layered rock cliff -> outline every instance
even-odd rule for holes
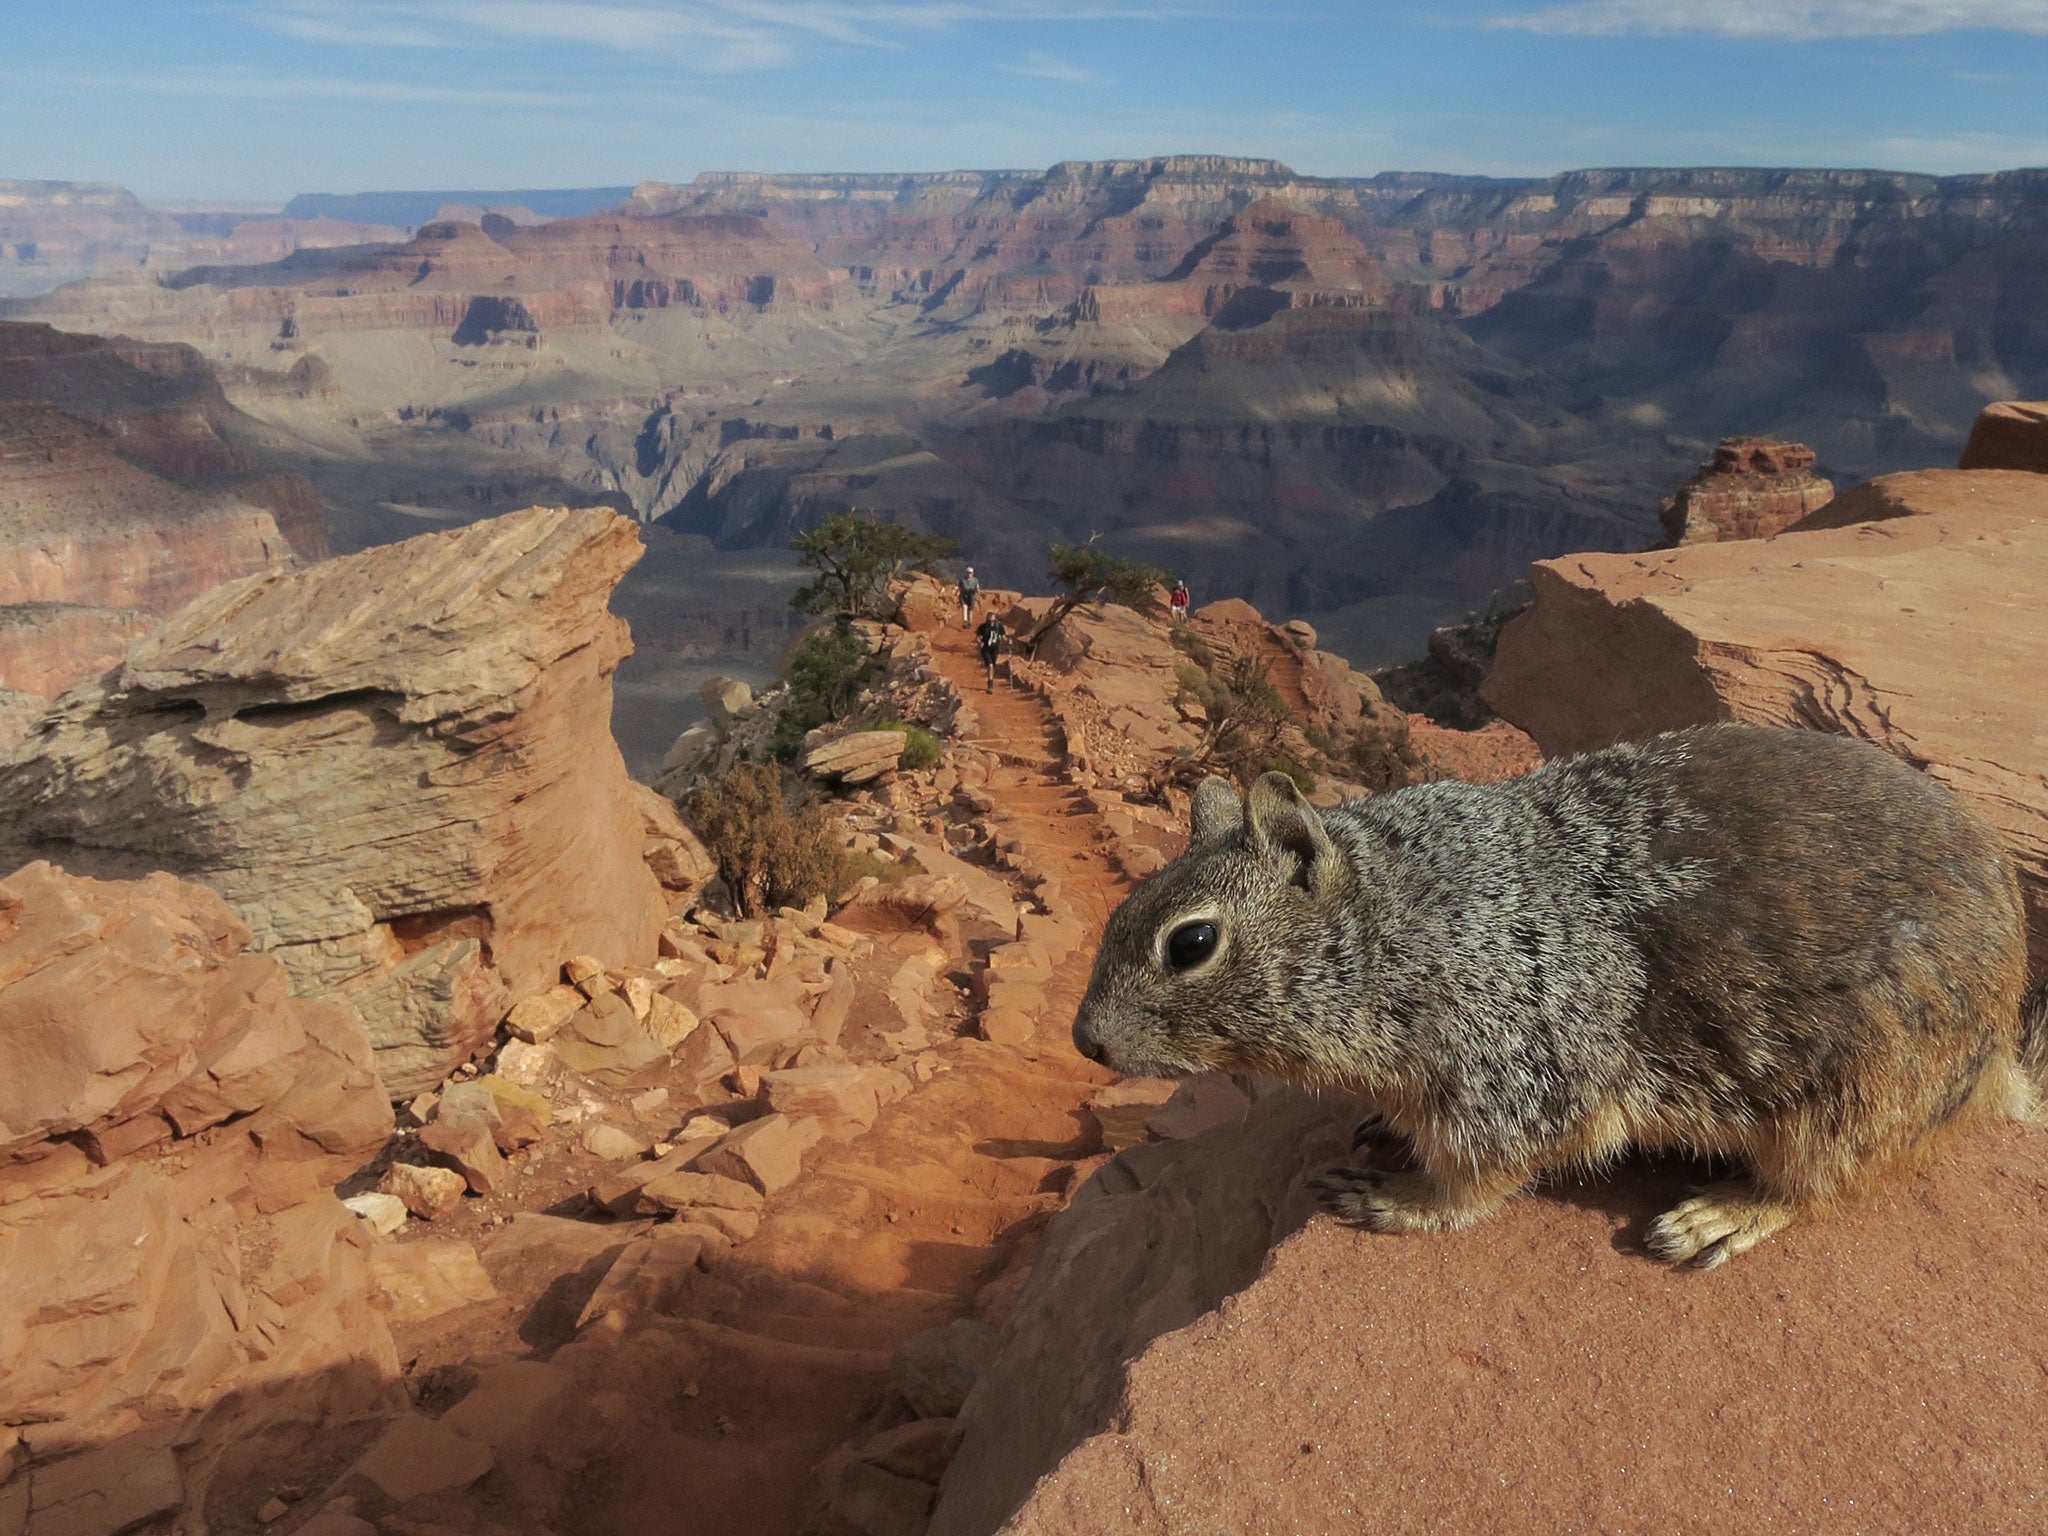
[[[1877,172],[1614,169],[1514,180],[1395,174],[1358,181],[1307,177],[1272,161],[1174,157],[918,176],[707,175],[686,188],[644,184],[614,212],[546,222],[430,223],[413,241],[69,289],[32,306],[48,319],[198,343],[234,368],[249,407],[298,434],[353,548],[493,508],[546,500],[600,501],[735,546],[771,544],[825,511],[868,506],[975,541],[998,581],[1038,581],[1045,540],[1104,531],[1218,594],[1312,617],[1363,660],[1390,661],[1532,559],[1574,548],[1641,547],[1650,510],[1728,429],[1813,445],[1817,471],[1841,481],[1947,457],[1988,395],[2040,394],[2048,359],[2036,313],[2048,186],[2036,172],[1939,179]],[[1275,361],[1264,316],[1309,305],[1404,317],[1407,338],[1441,366],[1420,372],[1380,338],[1312,363]],[[1143,447],[1094,453],[1087,435]]]
[[[976,427],[943,444],[944,456],[973,480],[1069,538],[1103,532],[1121,549],[1187,578],[1198,591],[1242,596],[1267,610],[1302,613],[1403,591],[1469,602],[1516,578],[1530,558],[1564,547],[1631,547],[1647,542],[1652,480],[1633,481],[1619,465],[1627,442],[1605,441],[1542,381],[1480,350],[1440,317],[1399,303],[1293,308],[1283,302],[1243,328],[1208,327],[1141,382],[1040,418]]]
[[[269,261],[302,249],[400,237],[400,230],[330,219],[255,218],[233,213],[175,213],[149,207],[116,183],[0,180],[0,297],[36,294],[97,272],[153,266],[167,271],[205,261]]]
[[[628,646],[623,623],[604,611],[607,595],[641,550],[632,525],[611,512],[538,509],[299,570],[252,577],[213,590],[139,642],[99,684],[70,693],[29,733],[0,778],[11,846],[95,874],[164,869],[214,885],[305,994],[345,999],[366,1019],[389,1090],[406,1095],[444,1075],[486,1041],[510,1005],[551,982],[564,955],[589,953],[618,964],[651,958],[666,907],[641,854],[645,835],[609,725],[611,673]]]

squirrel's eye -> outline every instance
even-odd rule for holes
[[[1168,963],[1173,970],[1184,971],[1192,968],[1206,960],[1214,952],[1218,939],[1218,929],[1215,923],[1206,921],[1183,924],[1171,934],[1166,945]]]

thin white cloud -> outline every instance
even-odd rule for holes
[[[265,0],[242,11],[250,23],[307,43],[375,48],[454,49],[483,46],[562,45],[661,58],[704,73],[736,73],[777,68],[796,61],[806,45],[821,43],[871,47],[903,47],[904,37],[979,23],[1068,22],[1166,18],[1219,13],[1213,0],[1163,0],[1145,5],[1126,0]]]
[[[1021,76],[1073,84],[1086,84],[1099,82],[1103,78],[1097,71],[1061,59],[1043,51],[1034,50],[1026,54],[1022,59],[1000,65],[1005,72]]]
[[[1531,11],[1489,18],[1489,27],[1543,33],[1591,35],[1656,34],[1708,34],[1736,38],[1807,40],[1844,37],[1907,36],[1971,29],[1995,30],[2048,35],[2048,0],[1575,0]]]

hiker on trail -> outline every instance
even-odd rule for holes
[[[993,693],[996,673],[996,665],[1007,631],[1001,620],[992,611],[983,621],[976,631],[976,639],[980,657],[986,671],[988,692]]]
[[[971,628],[973,623],[973,612],[980,589],[973,567],[968,566],[958,585],[958,592],[962,614],[963,629]]]
[[[1170,595],[1170,610],[1173,621],[1184,622],[1188,619],[1190,603],[1190,595],[1184,581],[1177,578]]]

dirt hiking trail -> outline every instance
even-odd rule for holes
[[[1075,1054],[1067,1035],[1102,923],[1128,886],[1107,855],[1114,836],[1065,777],[1062,735],[1043,702],[1005,677],[990,695],[967,633],[951,627],[931,636],[937,666],[971,704],[978,723],[968,744],[1000,759],[986,787],[986,820],[1029,940],[1042,935],[1053,954],[1029,992],[1029,1033],[1017,1039],[1015,982],[993,983],[1013,1023],[1005,1044],[974,1036],[989,1005],[970,1004],[967,1032],[938,1041],[939,1069],[852,1141],[819,1144],[798,1181],[768,1201],[759,1231],[704,1272],[692,1271],[652,1309],[623,1308],[593,1320],[552,1356],[576,1376],[577,1387],[555,1411],[592,1453],[575,1472],[570,1495],[537,1500],[555,1511],[551,1530],[609,1536],[771,1536],[798,1531],[839,1470],[819,1462],[860,1434],[913,1419],[891,1387],[893,1351],[909,1336],[966,1318],[999,1323],[1035,1256],[1040,1228],[1102,1157],[1100,1130],[1083,1107],[1111,1078]],[[533,1530],[534,1504],[508,1497],[498,1510],[479,1509],[481,1488],[464,1498],[465,1519],[501,1521],[504,1531]],[[969,976],[974,999],[991,992]]]

